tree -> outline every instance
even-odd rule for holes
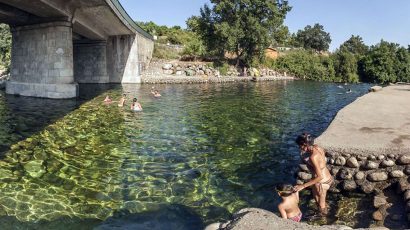
[[[352,53],[356,55],[363,55],[368,51],[369,47],[366,45],[364,43],[361,37],[352,35],[351,37],[340,46],[339,50],[344,50]]]
[[[10,66],[11,52],[11,43],[12,39],[9,26],[5,24],[0,24],[0,67],[6,68],[8,70]]]
[[[355,83],[359,82],[358,65],[358,60],[355,54],[351,52],[347,49],[347,48],[343,47],[339,49],[332,55],[332,57],[334,61],[334,66],[336,79],[343,82]]]
[[[262,60],[264,57],[264,50],[272,43],[272,36],[283,24],[284,18],[291,8],[286,0],[211,0],[212,8],[206,4],[200,10],[200,16],[194,16],[189,19],[187,23],[189,28],[196,32],[201,38],[208,51],[221,57],[227,52],[235,53],[237,65],[250,66],[257,60]]]
[[[362,59],[361,64],[362,72],[366,81],[372,82],[387,83],[392,82],[396,82],[398,78],[396,73],[402,72],[399,70],[404,70],[403,66],[399,65],[409,59],[403,57],[403,60],[399,60],[398,53],[403,54],[403,50],[399,52],[399,45],[395,43],[390,43],[382,40],[378,45],[372,46],[366,56]]]
[[[331,42],[331,39],[330,34],[325,31],[324,30],[323,26],[317,23],[313,26],[313,27],[309,25],[304,28],[304,30],[299,30],[296,35],[296,40],[298,44],[306,49],[311,49],[315,50],[319,52],[328,50]]]

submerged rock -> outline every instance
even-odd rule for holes
[[[350,180],[345,180],[342,185],[343,189],[343,190],[348,191],[352,191],[356,190],[357,186],[355,182],[356,181]]]
[[[43,165],[43,160],[33,160],[35,161],[31,161],[25,164],[24,167],[25,170],[31,177],[38,178],[45,174],[46,172],[46,171]]]

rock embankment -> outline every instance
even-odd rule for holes
[[[334,225],[314,226],[303,223],[298,223],[290,220],[284,219],[279,217],[273,213],[262,209],[252,208],[246,208],[248,209],[243,209],[238,212],[234,214],[233,219],[225,223],[216,223],[208,226],[205,230],[248,230],[252,229],[265,230],[287,230],[291,229],[293,230],[297,229],[312,230],[342,230],[353,229],[346,226]],[[383,230],[387,228],[371,228],[374,230],[378,229]]]
[[[208,65],[205,63],[196,63],[173,61],[175,62],[168,62],[158,61],[150,64],[149,69],[144,72],[142,76],[142,83],[155,84],[164,84],[195,83],[216,83],[231,82],[254,81],[292,80],[296,79],[295,77],[284,74],[268,69],[260,69],[252,68],[248,69],[246,76],[241,76],[237,69],[231,66],[223,77],[218,69]]]

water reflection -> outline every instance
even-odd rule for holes
[[[149,85],[134,85],[116,86],[84,104],[73,104],[77,109],[26,139],[13,145],[0,163],[0,214],[15,217],[20,221],[33,223],[45,221],[50,223],[72,217],[75,223],[89,220],[95,227],[95,219],[103,221],[102,226],[108,226],[122,220],[132,223],[156,218],[186,226],[188,222],[193,224],[192,230],[212,221],[220,221],[241,208],[251,206],[275,210],[278,199],[272,192],[273,185],[283,182],[294,182],[294,174],[298,161],[297,150],[293,142],[294,136],[304,130],[310,130],[316,135],[323,131],[338,110],[366,91],[367,86],[357,85],[351,87],[355,93],[338,96],[338,88],[333,84],[302,82],[261,82],[256,84],[247,83],[212,85],[162,85],[157,87],[164,97],[158,99],[151,97]],[[127,93],[129,98],[138,97],[145,111],[141,113],[131,112],[129,108],[130,99],[123,109],[114,104],[108,106],[101,103],[106,93],[119,99],[122,93]],[[0,132],[9,139],[14,134],[14,130]],[[39,104],[41,108],[53,106]],[[6,119],[4,124],[11,125]]]

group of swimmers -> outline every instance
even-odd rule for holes
[[[134,97],[130,106],[130,109],[135,112],[139,112],[143,111],[141,104],[139,103],[137,98]],[[118,100],[118,106],[120,107],[124,107],[126,100],[127,100],[126,95],[127,94],[123,94],[119,101]],[[159,93],[160,92],[153,87],[151,89],[151,94],[156,98],[160,98],[162,95]],[[109,95],[107,95],[103,102],[107,104],[111,104],[112,103],[117,102],[112,100]]]
[[[299,200],[299,196],[298,192],[308,187],[312,187],[313,196],[319,208],[320,214],[327,215],[328,211],[328,207],[326,204],[326,200],[327,192],[333,184],[334,180],[327,167],[326,162],[325,151],[314,143],[313,138],[308,134],[305,133],[297,137],[296,142],[298,145],[301,152],[301,158],[308,167],[310,171],[314,174],[314,178],[304,184],[293,186],[289,184],[281,184],[275,187],[278,194],[282,199],[282,202],[277,206],[282,217],[282,218],[289,219],[298,222],[300,222],[302,218],[302,213],[298,206]]]

